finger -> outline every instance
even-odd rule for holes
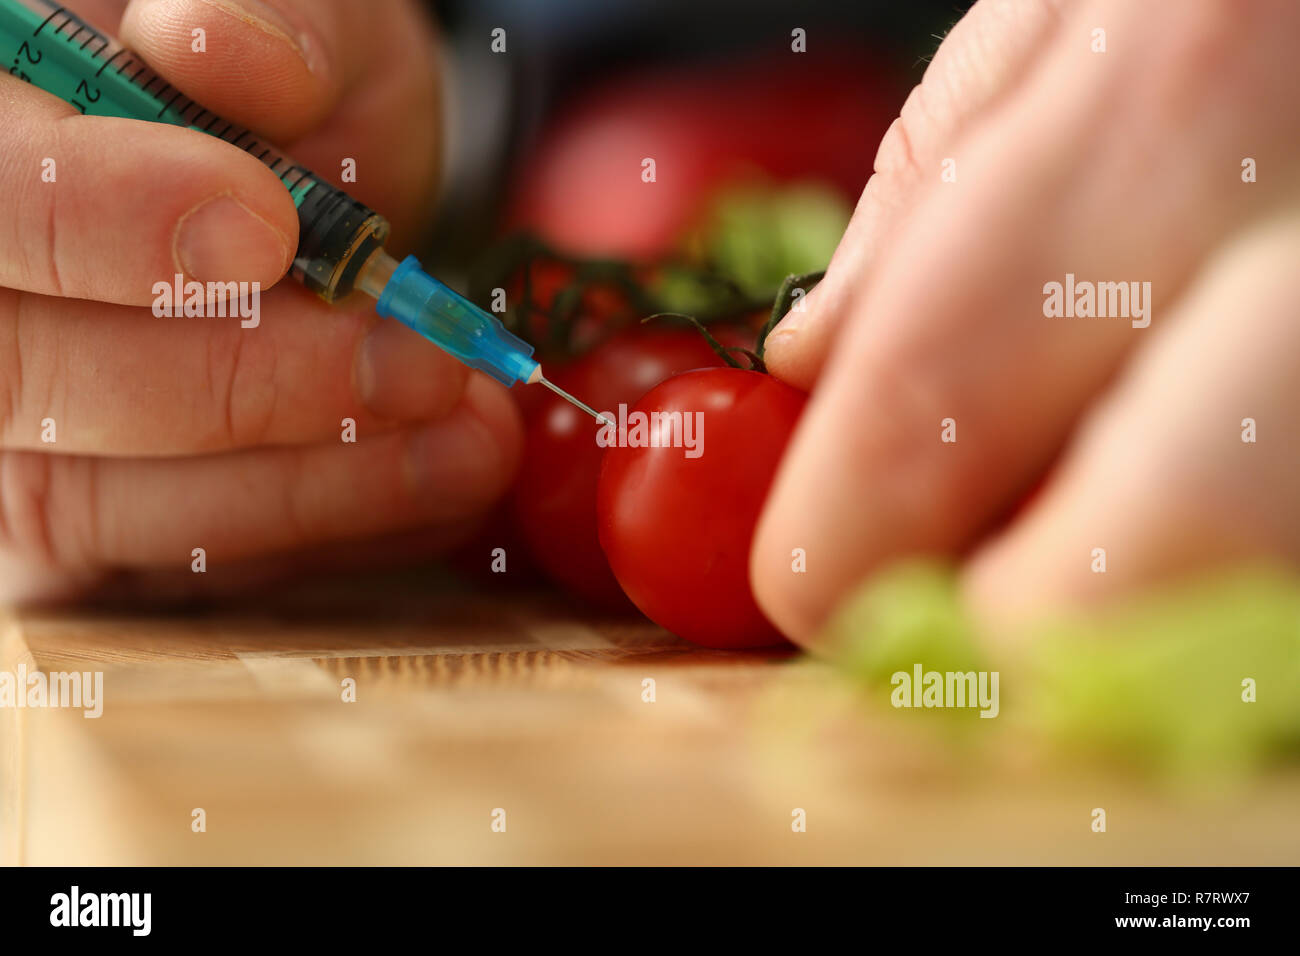
[[[122,22],[123,39],[179,89],[223,118],[256,131],[293,153],[294,159],[339,186],[344,160],[350,160],[349,192],[392,218],[398,246],[430,204],[439,166],[438,80],[433,29],[417,4],[402,0],[361,3],[335,0],[133,0]],[[195,53],[193,30],[204,30],[204,52]]]
[[[372,438],[358,443],[255,450],[224,455],[162,460],[116,459],[10,452],[0,453],[0,552],[24,556],[34,568],[80,571],[119,567],[184,567],[192,564],[194,548],[202,548],[208,565],[237,562],[261,554],[289,551],[467,518],[485,510],[506,489],[517,462],[521,440],[518,410],[500,387],[484,377],[472,378],[463,405],[443,421]]]
[[[1192,572],[1261,559],[1300,561],[1300,502],[1294,477],[1300,460],[1300,311],[1295,302],[1293,272],[1300,255],[1300,206],[1290,214],[1257,229],[1219,257],[1180,307],[1180,319],[1137,360],[1078,437],[1052,483],[1012,528],[977,552],[966,571],[964,588],[993,635],[1009,639],[1037,615],[1114,599]]]
[[[284,144],[312,128],[333,110],[348,85],[357,81],[370,53],[369,41],[374,31],[359,21],[371,4],[282,0],[131,0],[121,22],[120,39],[166,77],[172,85],[226,119]]]
[[[338,441],[346,418],[353,420],[357,434],[364,437],[399,423],[441,418],[460,401],[469,371],[450,355],[397,322],[380,319],[362,302],[329,306],[291,286],[231,300],[229,317],[192,318],[0,291],[0,384],[0,447],[62,453],[146,456],[208,453],[261,445]]]
[[[114,33],[130,0],[77,0],[75,14],[84,21],[102,32]]]
[[[380,213],[393,225],[388,244],[391,249],[408,251],[433,214],[443,161],[442,106],[436,48],[429,31],[415,27],[388,41],[384,58],[389,67],[373,72],[341,101],[328,120],[293,143],[294,156]],[[341,163],[348,163],[349,178],[345,184],[341,179]]]
[[[1256,146],[1284,171],[1294,167],[1294,129],[1270,119],[1297,82],[1284,71],[1275,29],[1234,20],[1214,4],[1178,8],[1194,14],[1171,20],[1123,3],[1082,13],[1063,26],[1050,60],[1031,84],[963,143],[958,189],[929,192],[881,264],[874,284],[858,302],[788,452],[756,534],[750,567],[757,599],[776,624],[797,640],[810,640],[838,597],[881,563],[906,554],[949,554],[967,547],[1025,490],[1061,447],[1079,414],[1144,334],[1140,317],[1072,319],[1045,315],[1045,282],[1075,275],[1097,281],[1135,282],[1159,324],[1216,236],[1229,233],[1283,194],[1287,175],[1261,190],[1244,189],[1238,175],[1244,141]],[[1103,57],[1091,53],[1086,39],[1099,15],[1126,41]],[[798,546],[808,554],[809,573],[791,576],[788,556]],[[1231,67],[1206,73],[1206,59],[1231,60]],[[1260,111],[1242,111],[1242,97],[1260,97]],[[1100,140],[1095,132],[1098,116],[1105,116],[1109,132]],[[1157,181],[1134,170],[1147,167],[1166,170]],[[1195,221],[1187,220],[1188,195],[1197,197]],[[1158,69],[1160,83],[1139,84]]]
[[[922,192],[942,184],[944,158],[953,156],[959,138],[978,117],[994,108],[1005,92],[1018,84],[1047,45],[1059,22],[1059,0],[979,0],[947,34],[921,80],[882,140],[876,157],[874,174],[867,183],[848,228],[829,265],[825,279],[771,333],[765,344],[765,360],[774,374],[805,390],[812,388],[852,299],[867,282],[884,244]]]
[[[81,115],[73,107],[12,77],[0,75],[0,117],[6,132],[0,139],[0,192],[5,198],[6,215],[0,219],[0,286],[52,295],[128,304],[150,303],[153,283],[179,274],[198,281],[257,281],[268,287],[281,277],[292,260],[298,229],[295,208],[281,182],[262,164],[225,143],[165,125]]]

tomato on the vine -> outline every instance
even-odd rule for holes
[[[627,601],[602,552],[596,531],[596,486],[603,450],[596,442],[599,424],[559,397],[548,394],[527,413],[525,450],[514,497],[514,514],[536,565],[567,590],[605,607],[627,607]],[[556,384],[587,401],[595,410],[617,412],[619,404],[631,405],[655,385],[674,374],[691,369],[714,367],[724,364],[701,335],[692,330],[635,327],[615,335],[592,352],[573,363],[548,370]],[[733,345],[739,333],[720,332],[723,341]]]
[[[598,535],[613,573],[632,602],[652,620],[681,637],[708,647],[734,649],[778,644],[784,640],[756,606],[749,584],[749,553],[754,530],[783,451],[805,405],[805,394],[767,375],[734,367],[686,372],[666,380],[647,393],[628,414],[644,413],[655,439],[635,447],[625,439],[605,452],[597,492]],[[669,443],[674,413],[702,423],[696,458]]]

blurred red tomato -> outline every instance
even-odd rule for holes
[[[898,87],[865,49],[822,47],[816,53],[767,55],[726,64],[667,69],[616,80],[564,108],[532,153],[522,161],[508,226],[535,230],[555,244],[579,253],[651,258],[668,251],[702,210],[709,196],[726,183],[758,172],[774,180],[821,179],[854,201],[869,177],[877,145],[901,105]],[[642,182],[643,159],[655,160],[655,183]]]
[[[587,283],[580,288],[576,269],[572,265],[552,259],[538,259],[529,266],[527,286],[533,305],[523,325],[525,338],[536,346],[538,359],[545,362],[563,354],[579,354],[589,350],[609,333],[612,327],[632,319],[631,306],[624,293],[608,281]],[[576,297],[567,329],[553,327],[550,318],[557,299],[563,295]],[[522,302],[525,288],[524,268],[510,279],[506,287],[508,302]]]

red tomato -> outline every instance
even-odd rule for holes
[[[629,598],[652,620],[685,639],[708,647],[732,649],[773,645],[784,640],[756,606],[749,584],[749,553],[755,526],[782,454],[805,404],[805,394],[765,374],[730,368],[691,371],[665,381],[646,394],[630,413],[672,413],[695,416],[704,423],[698,457],[688,457],[684,447],[611,447],[604,455],[597,495],[599,537],[613,572]],[[661,441],[669,429],[658,429]]]
[[[517,523],[536,563],[548,576],[569,591],[605,607],[627,607],[627,601],[602,552],[596,531],[596,487],[603,450],[595,441],[599,426],[592,418],[555,395],[549,393],[527,412],[526,443],[514,500]],[[696,330],[634,328],[620,333],[574,363],[546,371],[553,381],[596,409],[617,414],[619,404],[632,405],[652,387],[672,375],[690,369],[722,366],[722,362]],[[736,344],[735,337],[716,332],[729,344]]]
[[[868,50],[823,44],[815,53],[754,57],[730,63],[668,68],[607,83],[565,109],[549,127],[536,149],[522,159],[518,193],[511,204],[508,226],[535,230],[557,245],[581,253],[653,259],[671,249],[702,210],[708,197],[730,181],[761,175],[779,181],[818,179],[838,189],[849,201],[856,200],[871,173],[876,147],[903,102],[899,87]],[[645,158],[655,159],[655,182],[642,181]]]

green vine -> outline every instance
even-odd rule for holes
[[[777,291],[769,317],[760,333],[756,348],[760,361],[764,354],[767,337],[780,320],[790,311],[796,290],[802,290],[805,294],[825,276],[824,270],[800,275],[788,275],[782,282]]]
[[[508,237],[486,252],[469,278],[469,298],[484,309],[490,308],[495,291],[518,282],[521,290],[517,300],[509,305],[501,319],[508,329],[546,354],[569,357],[580,349],[575,335],[588,295],[604,289],[614,294],[624,308],[608,320],[609,332],[635,323],[637,316],[678,321],[702,331],[712,348],[731,366],[744,367],[735,357],[743,354],[752,370],[764,371],[763,344],[768,332],[789,308],[795,289],[814,285],[823,273],[787,276],[771,298],[746,293],[735,280],[708,264],[681,259],[668,260],[651,269],[620,259],[581,257],[562,252],[531,233],[521,233]],[[707,329],[708,325],[741,320],[767,309],[771,313],[754,350],[721,345]],[[566,270],[566,283],[554,292],[548,304],[538,296],[538,270],[547,266]],[[700,306],[685,313],[671,301],[674,284],[681,297],[693,296]]]

